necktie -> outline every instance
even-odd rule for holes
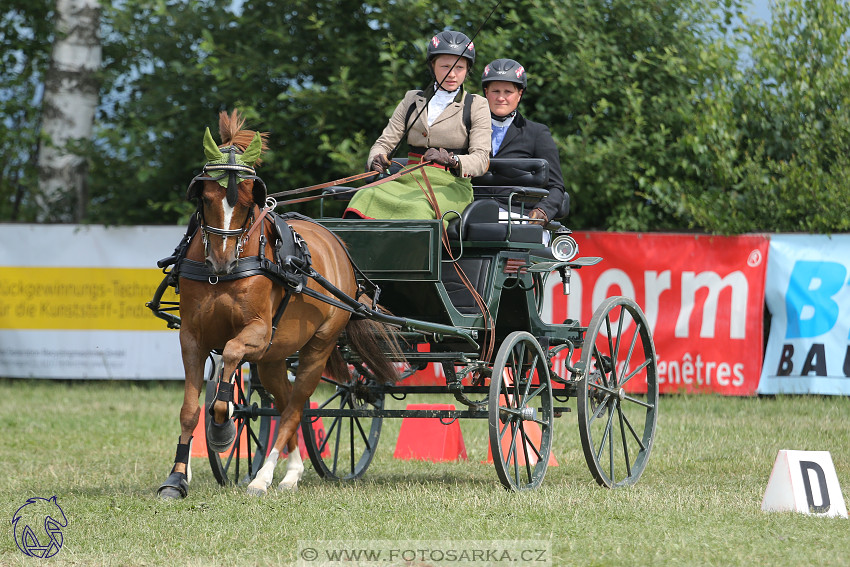
[[[506,134],[507,126],[492,126],[492,137],[491,139],[492,153],[495,156],[497,153]]]

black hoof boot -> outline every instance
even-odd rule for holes
[[[184,473],[176,472],[173,467],[171,473],[157,491],[157,497],[166,500],[173,500],[182,499],[187,496],[189,479],[189,459],[190,453],[191,437],[189,443],[183,444],[179,443],[179,438],[175,459],[175,464],[180,463],[185,464],[187,473]]]
[[[236,425],[229,415],[226,420],[220,424],[215,422],[212,404],[209,408],[210,417],[206,422],[206,428],[207,446],[211,449],[219,453],[225,452],[233,443],[236,437]],[[217,401],[222,401],[231,404],[233,401],[234,384],[227,382],[220,382],[214,403]]]

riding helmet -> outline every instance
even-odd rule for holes
[[[461,55],[469,61],[470,68],[474,64],[475,58],[475,48],[469,37],[461,32],[449,31],[442,31],[434,36],[430,41],[427,48],[427,62],[430,63],[435,56],[444,54],[455,55]]]
[[[502,58],[494,60],[486,66],[483,72],[481,82],[483,88],[487,83],[495,81],[505,81],[514,83],[520,85],[521,89],[525,90],[527,86],[527,78],[524,67],[515,60]]]

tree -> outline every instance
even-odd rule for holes
[[[101,65],[101,52],[99,32],[100,12],[98,0],[57,0],[56,5],[56,26],[50,65],[45,76],[42,104],[41,140],[38,153],[38,175],[40,191],[37,195],[38,208],[37,219],[43,221],[78,222],[83,219],[87,200],[86,190],[87,166],[86,159],[78,148],[88,146],[93,130],[94,118],[99,99],[99,86],[96,77]]]
[[[700,114],[692,153],[693,161],[705,167],[699,184],[681,185],[681,205],[691,218],[691,225],[711,232],[730,233],[768,231],[837,232],[850,230],[850,70],[846,40],[850,22],[850,5],[840,0],[779,0],[772,7],[771,24],[749,23],[740,41],[749,48],[752,61],[729,74],[708,96]],[[666,195],[673,201],[673,191]]]

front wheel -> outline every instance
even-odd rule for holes
[[[579,373],[577,400],[577,410],[581,440],[586,461],[593,477],[600,485],[611,488],[635,484],[644,470],[651,451],[656,425],[659,394],[655,348],[645,316],[636,302],[624,297],[612,297],[603,302],[594,313],[587,331],[578,367]]]
[[[506,338],[499,349],[493,366],[489,394],[489,421],[490,445],[497,474],[504,487],[513,490],[523,490],[536,488],[541,484],[546,472],[550,457],[553,427],[553,399],[547,359],[537,339],[526,331],[515,331]]]
[[[306,449],[315,470],[323,479],[347,481],[358,479],[364,474],[374,458],[382,426],[382,417],[375,415],[357,415],[357,412],[380,412],[384,406],[384,393],[371,381],[356,371],[348,384],[323,377],[323,381],[334,387],[333,392],[327,400],[312,408],[309,399],[302,416],[301,423]],[[310,410],[317,411],[319,415],[307,415]],[[324,413],[323,428],[319,425]]]

